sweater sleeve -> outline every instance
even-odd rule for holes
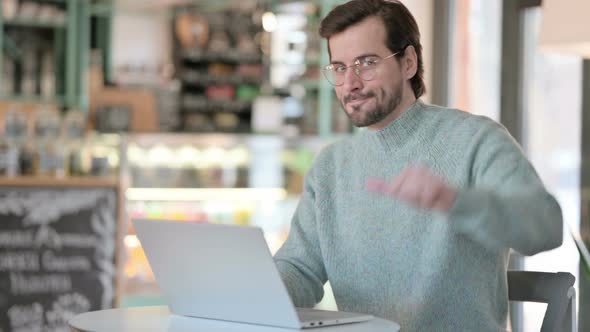
[[[312,307],[321,300],[324,294],[323,285],[327,280],[317,233],[315,198],[315,194],[311,172],[305,177],[304,192],[292,220],[290,232],[286,241],[274,257],[275,263],[293,301],[296,307]]]
[[[472,186],[465,189],[460,189],[456,200],[448,215],[449,222],[455,225],[457,230],[491,250],[511,248],[524,255],[531,255],[560,246],[562,242],[562,219],[561,208],[553,196],[547,192],[537,174],[516,143],[503,127],[495,124],[488,126],[475,136],[471,170]]]

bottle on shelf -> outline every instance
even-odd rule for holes
[[[27,128],[27,119],[26,114],[19,110],[17,106],[12,105],[4,117],[4,123],[3,134],[0,140],[0,174],[4,176],[16,176],[20,174],[21,170],[19,162],[19,155],[22,146],[26,140]]]
[[[15,64],[14,60],[6,56],[5,56],[3,60],[1,77],[0,80],[0,96],[5,95],[11,95],[15,93],[15,75],[14,77],[15,71]]]
[[[34,147],[34,143],[32,139],[32,131],[30,117],[31,119],[30,113],[21,110],[15,107],[7,116],[6,120],[7,128],[12,128],[13,135],[15,143],[18,148],[18,163],[19,175],[33,175],[33,160],[35,148]]]
[[[23,0],[21,1],[20,2],[20,6],[18,7],[18,11],[17,15],[21,18],[26,19],[30,19],[37,18],[39,13],[40,8],[40,4],[35,1],[27,0]]]
[[[2,8],[2,12],[3,18],[8,20],[13,19],[16,15],[18,8],[18,0],[3,0],[1,3]]]
[[[61,120],[58,112],[50,110],[46,107],[40,107],[35,114],[35,150],[33,160],[33,168],[35,175],[63,177],[67,174],[66,155],[65,147],[58,141],[60,134]]]
[[[54,68],[54,59],[53,52],[49,49],[44,52],[42,56],[41,62],[40,87],[41,96],[48,98],[54,97],[56,89],[56,76]]]
[[[23,49],[22,69],[23,69],[21,85],[21,93],[24,95],[31,96],[35,95],[36,91],[37,77],[37,66],[36,51],[32,44],[28,43]]]
[[[84,167],[84,155],[86,151],[84,142],[86,123],[86,118],[83,112],[75,110],[70,110],[65,114],[62,126],[61,139],[64,141],[66,165],[69,175],[79,176],[86,175],[89,173],[88,169]]]

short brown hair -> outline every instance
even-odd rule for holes
[[[403,56],[406,48],[410,45],[414,47],[417,55],[417,71],[410,81],[415,97],[418,98],[425,93],[423,57],[419,29],[414,17],[406,7],[398,0],[352,0],[336,7],[321,21],[319,32],[321,37],[328,39],[335,34],[342,32],[351,26],[360,22],[369,17],[375,16],[381,18],[384,23],[387,33],[385,44],[392,52],[400,52],[397,57]]]

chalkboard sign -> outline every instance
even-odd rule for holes
[[[49,331],[70,331],[66,322],[78,313],[113,307],[115,296],[115,264],[117,188],[0,188],[0,332]]]

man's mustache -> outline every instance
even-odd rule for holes
[[[369,92],[365,94],[359,93],[355,94],[351,94],[344,97],[344,104],[348,104],[351,101],[373,97],[375,96],[373,92]]]

